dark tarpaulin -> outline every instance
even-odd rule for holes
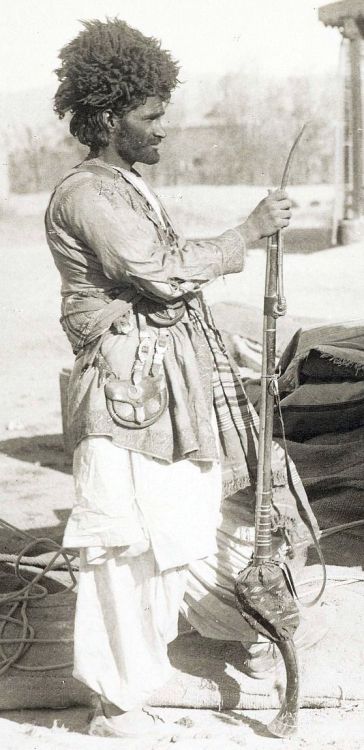
[[[280,362],[282,373],[279,380],[282,414],[286,428],[288,453],[296,464],[321,529],[364,519],[364,321],[354,321],[335,325],[322,326],[297,332],[288,344]],[[323,544],[327,564],[353,565],[364,564],[364,527],[356,527],[326,540]],[[279,418],[276,412],[275,427],[275,438],[282,443],[282,432]]]

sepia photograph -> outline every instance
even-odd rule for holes
[[[4,750],[283,750],[363,750],[364,742],[364,242],[364,0],[34,0],[15,0],[3,7],[0,34],[0,240],[1,244],[0,493],[0,747]]]

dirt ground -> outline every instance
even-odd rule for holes
[[[0,517],[36,535],[48,534],[60,542],[65,519],[72,502],[72,477],[62,447],[59,372],[72,364],[72,353],[59,324],[59,279],[43,237],[42,216],[46,195],[13,197],[1,223],[2,245],[1,303],[2,317],[0,392],[0,442],[1,478]],[[326,186],[300,187],[291,190],[297,206],[291,230],[287,235],[287,253],[285,263],[286,296],[291,319],[281,322],[280,336],[281,349],[300,322],[364,319],[364,248],[361,243],[344,248],[329,248],[332,190]],[[299,734],[292,740],[276,740],[267,736],[264,726],[273,714],[267,711],[226,712],[178,709],[162,709],[164,715],[174,719],[188,714],[194,724],[185,739],[176,743],[179,750],[216,750],[221,748],[248,747],[252,750],[291,748],[354,750],[364,747],[364,721],[360,706],[353,705],[342,709],[301,710]],[[6,750],[42,750],[46,748],[122,748],[120,741],[89,738],[84,734],[88,709],[1,712],[0,717],[0,746]],[[211,235],[240,220],[264,193],[260,188],[220,187],[215,189],[194,186],[188,189],[167,188],[162,192],[179,225],[183,224],[185,233],[191,236]],[[243,304],[243,321],[234,308],[219,308],[232,327],[251,338],[260,338],[261,310],[264,279],[264,250],[256,247],[250,253],[244,273],[213,283],[205,293],[210,302]],[[0,532],[2,551],[14,551],[22,544],[17,535]]]
[[[221,712],[205,710],[164,709],[157,712],[166,719],[175,721],[187,716],[194,724],[186,732],[186,736],[172,743],[158,742],[135,745],[129,741],[88,737],[84,734],[88,711],[84,709],[70,709],[66,711],[38,712],[32,715],[4,713],[0,719],[0,734],[2,750],[68,750],[163,750],[167,748],[179,750],[236,750],[241,747],[250,750],[331,750],[362,750],[364,742],[364,716],[354,705],[350,710],[335,709],[301,710],[299,731],[296,737],[283,740],[269,737],[265,730],[265,725],[275,714],[271,711],[237,711]]]

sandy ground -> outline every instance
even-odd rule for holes
[[[264,725],[275,715],[272,711],[221,712],[204,710],[166,709],[157,712],[167,720],[177,720],[187,716],[195,725],[187,730],[185,738],[181,738],[173,743],[158,742],[135,745],[128,740],[95,738],[85,736],[83,732],[87,718],[87,711],[78,709],[68,709],[67,711],[38,713],[34,724],[28,723],[32,717],[27,716],[4,714],[4,718],[0,718],[0,736],[2,750],[71,750],[166,750],[166,748],[180,750],[236,750],[241,747],[250,750],[321,750],[362,750],[364,743],[364,717],[354,705],[351,710],[329,709],[301,711],[299,732],[296,737],[283,740],[267,736]]]
[[[2,314],[0,393],[1,489],[0,516],[36,533],[47,531],[60,540],[64,521],[72,501],[72,480],[62,452],[61,421],[58,378],[61,369],[72,364],[72,354],[59,325],[59,280],[43,238],[42,216],[46,195],[12,197],[7,215],[2,222],[2,269],[0,295]],[[325,185],[307,188],[299,187],[291,191],[297,205],[292,228],[287,234],[285,268],[286,294],[290,315],[308,321],[364,319],[364,248],[361,244],[329,249],[332,190]],[[178,750],[214,750],[239,746],[259,750],[266,748],[343,748],[352,750],[364,747],[364,722],[361,712],[354,705],[346,709],[301,711],[299,733],[295,739],[282,741],[267,737],[264,728],[272,712],[237,712],[187,711],[195,724],[187,740],[177,742]],[[45,748],[122,748],[119,741],[88,738],[83,733],[87,716],[87,709],[70,709],[66,711],[3,712],[0,716],[0,746],[6,750],[41,750]],[[213,235],[241,219],[264,193],[262,189],[236,186],[216,189],[195,186],[187,190],[180,187],[161,190],[179,225],[183,224],[185,233],[192,236]],[[262,302],[265,259],[262,247],[250,251],[244,273],[216,282],[205,291],[210,302],[244,303],[244,320],[239,322],[250,336],[256,331]],[[173,719],[186,714],[186,710],[164,709]],[[289,338],[292,326],[283,323],[284,337]],[[50,729],[55,722],[69,731]]]

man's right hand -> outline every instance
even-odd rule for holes
[[[274,234],[279,230],[288,226],[291,218],[291,202],[286,192],[279,189],[272,192],[258,204],[241,227],[239,229],[243,233],[246,244],[248,245],[264,237],[270,236]]]

